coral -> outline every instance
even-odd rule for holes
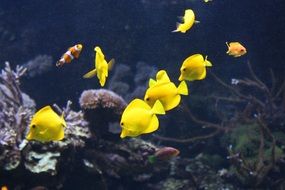
[[[158,140],[185,144],[203,140],[209,140],[218,135],[224,135],[221,141],[220,151],[227,150],[229,154],[227,158],[230,162],[229,169],[234,177],[239,180],[239,185],[254,188],[260,187],[266,185],[269,187],[281,180],[279,177],[269,177],[271,172],[276,172],[276,168],[280,169],[278,173],[282,173],[281,168],[284,168],[283,160],[285,156],[284,141],[280,140],[280,136],[284,136],[284,125],[285,111],[284,107],[285,103],[285,81],[277,81],[272,71],[270,70],[271,81],[266,83],[259,79],[253,70],[249,61],[247,64],[250,76],[242,79],[233,79],[229,85],[213,73],[210,74],[216,82],[226,89],[220,92],[213,93],[207,98],[215,101],[213,102],[216,117],[210,121],[197,118],[188,107],[185,103],[183,106],[184,113],[195,123],[203,127],[202,133],[197,133],[191,137],[182,139],[178,138],[173,138],[156,135],[153,136]],[[209,133],[205,135],[206,128]]]
[[[50,175],[55,175],[56,173],[56,168],[57,160],[60,156],[60,153],[56,152],[56,153],[47,152],[43,153],[38,153],[33,151],[29,151],[25,156],[25,162],[24,164],[27,169],[34,173],[49,172],[52,174]]]
[[[34,77],[50,70],[52,67],[53,60],[51,56],[45,55],[38,55],[33,59],[22,65],[23,67],[27,68],[27,75],[30,77]]]
[[[113,92],[109,90],[101,89],[96,89],[92,90],[87,90],[83,91],[79,99],[79,103],[81,107],[84,112],[84,116],[90,124],[91,129],[94,133],[97,136],[109,134],[109,128],[108,126],[110,122],[118,122],[123,111],[126,106],[126,102],[120,96]]]
[[[17,167],[23,164],[28,171],[39,173],[44,172],[53,175],[57,175],[58,160],[63,161],[59,163],[66,163],[73,160],[67,156],[68,150],[76,151],[77,149],[85,147],[86,140],[91,137],[91,134],[88,127],[88,122],[84,120],[84,116],[81,111],[77,112],[70,109],[71,104],[70,100],[64,109],[61,109],[55,105],[56,110],[60,115],[63,111],[67,126],[65,129],[65,137],[62,141],[45,143],[45,144],[35,141],[28,142],[25,137],[31,117],[35,111],[35,102],[20,90],[20,78],[24,75],[27,70],[26,68],[17,66],[15,71],[12,70],[8,62],[5,62],[6,66],[2,71],[0,75],[0,109],[1,107],[0,116],[0,166],[1,170],[12,170],[23,167]]]
[[[20,162],[20,151],[19,146],[22,142],[23,137],[26,128],[29,122],[31,114],[33,113],[35,104],[34,101],[29,98],[29,96],[21,92],[20,87],[20,77],[24,75],[27,69],[17,66],[15,71],[12,70],[8,62],[6,62],[5,67],[2,71],[0,75],[0,106],[1,110],[0,115],[0,137],[1,141],[0,146],[1,153],[0,158],[0,167],[9,170],[16,168]]]

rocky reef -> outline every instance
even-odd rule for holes
[[[173,159],[151,163],[148,159],[161,147],[139,138],[119,139],[119,134],[110,130],[110,126],[116,125],[126,104],[123,98],[110,90],[96,89],[83,91],[79,101],[82,111],[73,111],[70,100],[64,108],[59,108],[55,103],[52,108],[59,114],[63,112],[67,125],[65,129],[65,138],[61,141],[43,143],[35,141],[27,141],[25,137],[32,116],[35,112],[36,106],[34,101],[20,89],[20,79],[27,70],[23,67],[17,67],[14,72],[8,62],[1,74],[1,108],[0,117],[1,121],[0,140],[0,185],[4,185],[11,189],[129,189],[133,187],[137,189],[192,189],[222,186],[230,189],[231,185],[224,185],[222,177],[201,161],[201,157],[189,158],[177,157]]]

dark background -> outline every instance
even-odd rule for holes
[[[48,104],[56,103],[62,106],[70,99],[77,104],[80,93],[85,89],[100,87],[97,79],[83,80],[82,75],[91,69],[94,63],[94,46],[99,44],[108,60],[114,56],[117,63],[127,64],[134,68],[138,60],[168,71],[171,78],[176,79],[179,75],[179,69],[184,59],[188,56],[195,53],[201,53],[208,56],[213,65],[212,71],[224,77],[233,78],[245,75],[246,62],[250,60],[257,74],[266,82],[269,78],[269,68],[273,69],[279,81],[284,79],[285,27],[284,0],[262,0],[258,1],[244,0],[214,0],[209,3],[205,3],[201,0],[192,1],[172,0],[92,0],[78,1],[66,0],[62,1],[48,0],[10,1],[0,0],[0,27],[4,28],[8,33],[4,34],[0,32],[0,61],[2,69],[5,61],[9,61],[13,67],[25,63],[39,54],[51,55],[56,62],[67,48],[77,43],[82,43],[84,48],[79,59],[61,68],[54,67],[49,71],[39,76],[31,78],[25,78],[22,82],[22,90],[36,100],[38,108]],[[177,16],[181,16],[187,8],[193,9],[200,23],[193,26],[186,34],[170,32],[175,29],[175,24],[178,20]],[[248,53],[244,57],[234,58],[227,55],[225,41],[240,41],[247,49]]]

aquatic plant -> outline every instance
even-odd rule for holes
[[[183,109],[193,122],[203,127],[212,130],[206,135],[197,135],[187,139],[171,138],[157,135],[153,135],[156,139],[178,143],[191,143],[203,140],[211,139],[219,134],[224,134],[221,141],[222,149],[227,149],[229,154],[228,159],[231,163],[231,171],[239,180],[241,185],[252,187],[258,187],[265,184],[269,186],[276,183],[281,179],[274,179],[269,177],[269,173],[274,171],[281,164],[284,157],[284,141],[279,140],[284,134],[285,116],[285,81],[281,82],[281,85],[277,85],[279,81],[276,80],[272,71],[270,71],[271,77],[271,86],[261,81],[257,76],[253,70],[249,61],[247,64],[250,75],[250,78],[238,79],[233,79],[229,85],[213,73],[209,73],[222,87],[227,88],[226,95],[220,94],[212,94],[209,98],[215,101],[213,104],[220,122],[215,122],[198,119],[185,104]],[[276,134],[280,137],[277,140]]]

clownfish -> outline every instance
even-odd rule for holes
[[[61,57],[59,61],[57,61],[56,66],[58,67],[64,65],[65,63],[69,63],[75,58],[77,59],[79,56],[82,50],[83,46],[82,44],[77,44],[69,48],[68,49]]]

